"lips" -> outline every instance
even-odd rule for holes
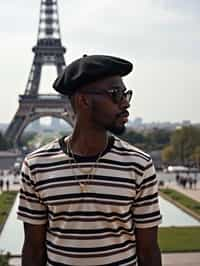
[[[122,121],[125,123],[129,122],[128,121],[128,117],[127,116],[123,116],[125,117],[122,117]]]
[[[120,112],[119,117],[123,117],[124,119],[124,117],[128,118],[129,114],[129,112],[127,111],[125,111],[121,113]]]
[[[123,122],[126,122],[124,123],[128,122],[128,120],[129,112],[127,111],[125,111],[119,114],[119,118],[121,118]]]

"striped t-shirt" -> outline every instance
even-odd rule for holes
[[[76,164],[66,148],[64,138],[55,141],[43,147],[28,155],[24,161],[21,174],[22,178],[20,194],[20,201],[18,211],[18,218],[29,224],[47,224],[46,244],[47,250],[47,265],[66,266],[105,266],[118,265],[123,266],[136,265],[136,253],[135,228],[145,228],[157,226],[161,220],[158,199],[158,191],[157,180],[154,167],[150,156],[133,146],[112,135],[108,145],[97,164],[97,156],[87,157],[75,156]],[[81,192],[79,183],[87,181],[86,190]],[[94,166],[93,176],[88,178],[87,172]]]

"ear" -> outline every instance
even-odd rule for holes
[[[88,108],[90,105],[90,97],[89,99],[88,95],[80,93],[76,95],[76,103],[79,109],[83,110],[84,109],[88,109]]]

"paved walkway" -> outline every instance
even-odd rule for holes
[[[163,266],[200,266],[200,252],[194,252],[192,253],[170,253],[162,254],[162,258]],[[197,189],[182,188],[181,186],[174,183],[167,184],[167,186],[176,190],[182,193],[191,198],[200,202],[200,184],[198,181],[197,188]]]
[[[163,266],[200,266],[200,252],[192,253],[174,253],[162,254],[162,260]]]
[[[9,260],[9,266],[21,266],[21,259],[19,258],[13,258]]]
[[[195,189],[184,188],[179,185],[178,185],[175,183],[171,183],[167,184],[167,187],[172,188],[178,191],[195,200],[200,202],[200,182],[197,183],[197,188]],[[200,266],[200,263],[199,264]]]
[[[191,253],[168,253],[162,254],[162,266],[200,266],[200,252],[195,252]],[[200,202],[200,182],[198,182],[197,188],[196,190],[187,188],[185,189],[179,186],[175,183],[172,183],[166,185],[169,187],[175,189],[180,192]],[[21,259],[19,258],[12,258],[10,261],[10,266],[21,266]],[[19,184],[15,184],[14,186],[13,183],[9,189],[19,191]]]
[[[200,266],[200,253],[169,253],[167,254],[162,254],[162,266]],[[21,259],[19,258],[14,258],[10,260],[10,266],[21,266]]]

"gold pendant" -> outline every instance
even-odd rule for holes
[[[94,169],[93,166],[92,168],[86,169],[82,168],[84,169],[80,168],[79,167],[79,171],[84,174],[88,174],[88,175],[93,173]]]
[[[83,193],[87,192],[87,186],[83,183],[79,183],[81,193]]]

